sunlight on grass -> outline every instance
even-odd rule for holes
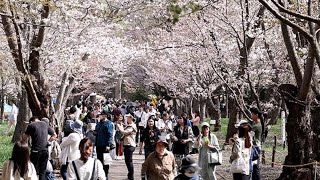
[[[9,159],[11,156],[13,145],[11,142],[12,136],[14,129],[11,130],[11,133],[10,131],[8,136],[6,133],[8,127],[7,122],[0,124],[0,167],[2,167],[4,161]]]

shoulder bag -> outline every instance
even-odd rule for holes
[[[219,149],[215,148],[213,149],[211,149],[208,153],[208,164],[213,166],[217,165],[221,165],[222,163],[222,153]]]
[[[246,167],[245,162],[243,156],[243,142],[240,143],[242,143],[240,147],[240,152],[238,152],[238,157],[232,161],[231,166],[231,171],[232,173],[236,173],[245,174],[246,170]],[[232,152],[234,148],[233,146],[232,150]],[[235,143],[234,146],[236,145]]]

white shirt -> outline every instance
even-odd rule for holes
[[[157,128],[161,129],[167,126],[169,127],[170,131],[174,131],[173,130],[172,122],[169,120],[163,121],[165,120],[161,119],[158,121]],[[171,132],[168,132],[167,130],[163,130],[165,131],[161,132],[161,136],[165,136],[168,140],[170,137]]]
[[[137,111],[133,114],[138,118],[141,118],[141,120],[138,125],[141,126],[146,127],[147,119],[147,113],[143,111]]]
[[[2,171],[1,179],[4,180],[18,180],[22,179],[29,180],[38,180],[37,173],[34,166],[31,162],[28,162],[28,170],[24,177],[22,178],[21,179],[20,174],[18,170],[17,170],[14,172],[13,173],[14,167],[14,162],[10,160],[6,161],[5,161],[2,168],[3,168]]]
[[[85,164],[82,160],[78,159],[74,161],[77,169],[77,172],[79,176],[80,180],[89,180],[91,179],[94,163],[96,161],[94,173],[94,178],[92,179],[106,180],[105,172],[104,172],[102,163],[97,159],[96,160],[90,157],[89,158]],[[72,163],[69,163],[67,171],[67,179],[70,180],[77,180],[77,177]]]
[[[67,163],[65,162],[70,162],[80,158],[80,154],[79,145],[82,138],[82,135],[81,135],[77,133],[72,133],[68,136],[62,139],[62,143],[60,145],[61,149],[60,162],[64,165]],[[68,157],[68,161],[67,159]]]

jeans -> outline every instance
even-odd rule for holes
[[[63,179],[64,180],[68,179],[67,178],[67,169],[69,162],[65,162],[67,163],[65,165],[61,165],[60,172],[61,175]]]
[[[135,147],[131,146],[124,146],[124,153],[125,161],[128,171],[128,178],[129,180],[133,180],[134,178],[134,169],[132,160],[133,152],[135,151]]]
[[[48,150],[41,150],[41,151],[34,152],[36,151],[31,151],[30,160],[33,164],[34,165],[38,175],[39,175],[39,180],[46,180],[46,169],[48,161],[49,153],[48,155]]]
[[[252,163],[252,176],[251,174],[252,180],[258,180],[262,179],[260,177],[260,157],[259,159],[253,162]],[[259,147],[258,149],[259,157],[261,156],[261,151]]]
[[[109,165],[104,165],[103,153],[107,153],[106,148],[107,147],[96,147],[97,153],[97,159],[99,159],[103,165],[103,168],[106,176],[106,180],[108,180],[108,177]]]
[[[136,143],[138,144],[140,142],[142,135],[144,129],[146,129],[142,126],[138,126],[136,136]]]
[[[245,175],[240,173],[233,173],[233,180],[249,180],[250,178],[250,176],[249,175]]]

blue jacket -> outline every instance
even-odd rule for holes
[[[96,145],[98,147],[105,147],[110,146],[113,142],[113,130],[114,130],[112,122],[108,120],[104,121],[106,122],[101,122],[101,121],[97,124],[96,129],[97,134]]]

